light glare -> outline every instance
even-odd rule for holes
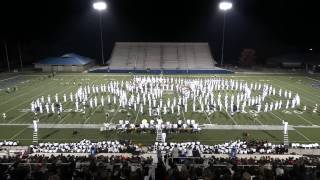
[[[107,8],[107,4],[103,1],[98,1],[94,3],[93,2],[93,7],[95,10],[102,11],[106,9]]]
[[[232,3],[231,2],[223,1],[224,2],[220,2],[219,6],[219,10],[220,9],[224,11],[228,10],[232,8]]]

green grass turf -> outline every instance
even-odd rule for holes
[[[320,89],[311,86],[314,83],[320,83],[317,76],[311,78],[300,75],[255,75],[235,74],[233,75],[222,75],[216,76],[228,79],[237,79],[249,82],[265,82],[273,85],[273,87],[291,90],[295,93],[299,93],[301,99],[301,103],[308,106],[307,112],[299,115],[290,110],[286,113],[282,111],[272,111],[272,113],[260,113],[256,119],[252,119],[249,114],[235,114],[232,120],[226,112],[218,112],[211,114],[186,112],[179,116],[170,114],[164,115],[162,118],[166,121],[171,121],[175,122],[179,119],[194,119],[201,123],[226,124],[226,125],[235,123],[243,125],[263,124],[266,125],[281,125],[283,120],[288,121],[290,125],[301,125],[305,126],[320,125],[320,117],[319,113],[312,113],[312,107],[316,104],[320,104]],[[8,93],[4,90],[0,90],[0,113],[6,112],[7,118],[0,120],[0,124],[32,124],[33,113],[22,111],[25,109],[29,109],[31,101],[43,95],[45,97],[50,94],[53,101],[55,93],[60,94],[60,100],[65,92],[68,96],[70,92],[74,92],[80,85],[105,83],[112,80],[129,80],[132,76],[123,74],[121,76],[101,74],[59,74],[55,77],[50,79],[45,73],[23,75],[23,82],[12,84],[12,87],[18,87],[17,91]],[[91,111],[91,115],[84,117],[79,113],[62,113],[62,119],[58,119],[58,115],[40,115],[40,123],[56,123],[79,124],[85,123],[92,124],[101,124],[106,122],[105,113],[108,111],[110,115],[108,122],[118,122],[119,119],[127,119],[127,113],[116,112],[109,112],[111,109],[117,109],[118,105],[111,105],[104,108],[98,108]],[[192,134],[187,134],[169,135],[168,139],[172,138],[177,141],[198,139],[208,143],[227,140],[241,135],[242,131],[216,130],[214,134],[210,131],[196,135]],[[45,139],[58,139],[74,141],[84,138],[105,138],[105,135],[99,135],[99,130],[87,129],[83,129],[79,130],[80,134],[74,137],[67,135],[70,130],[62,129]],[[22,140],[32,136],[31,128],[23,130],[24,126],[0,126],[0,139],[8,139],[12,138]],[[290,131],[289,137],[291,141],[308,141],[305,137],[312,141],[319,142],[319,137],[318,128],[299,128],[298,131],[303,134],[301,135],[294,131]],[[138,123],[143,119],[150,119],[147,114],[141,114],[132,110],[127,111],[131,114],[130,121]],[[155,139],[153,135],[145,134],[143,135],[128,135],[135,140],[142,142],[151,142]],[[281,131],[270,131],[269,140],[278,141],[282,141],[283,137]],[[199,78],[213,77],[215,75],[177,75],[174,77]],[[266,137],[266,133],[253,131],[252,136],[258,139]],[[1,81],[14,76],[6,74],[0,76],[0,87]],[[54,130],[45,129],[40,131],[44,136]],[[73,103],[63,103],[64,108],[73,107]],[[126,135],[116,134],[111,134],[110,137],[119,138]],[[190,103],[188,110],[192,109]],[[30,142],[28,139],[24,142]],[[275,99],[279,97],[272,97]],[[221,132],[220,136],[218,132]]]

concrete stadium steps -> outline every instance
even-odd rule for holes
[[[156,142],[163,142],[162,133],[162,129],[157,129],[156,134]]]
[[[38,132],[33,132],[33,138],[32,142],[34,143],[38,143],[39,139],[38,138]]]
[[[284,134],[284,145],[287,145],[288,147],[289,143],[289,138],[288,134]]]

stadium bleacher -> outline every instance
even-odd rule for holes
[[[187,73],[194,74],[213,73],[220,74],[231,73],[231,71],[224,70],[215,66],[216,62],[211,54],[209,44],[207,43],[158,43],[136,42],[117,42],[113,49],[108,68],[93,69],[89,72],[103,72],[124,73],[133,72],[142,73],[161,74],[159,73],[178,74]]]
[[[212,57],[210,51],[208,43],[137,43],[121,42],[117,42],[114,47],[110,61],[110,69],[125,69],[129,68],[144,69],[207,69],[213,69],[216,63]]]

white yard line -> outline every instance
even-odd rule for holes
[[[8,124],[12,123],[13,122],[27,114],[31,112],[26,112],[22,114],[21,114],[8,122]]]
[[[258,117],[254,117],[254,121],[259,121],[257,122],[261,125],[264,125],[259,119]]]
[[[5,79],[0,79],[0,81],[5,81],[15,78],[19,77],[21,75],[17,75],[17,76],[10,77]]]
[[[27,128],[24,128],[15,134],[10,138],[11,140],[15,138],[21,134],[27,129],[30,127],[25,127]]]
[[[58,123],[52,125],[54,125],[54,126],[62,123],[63,122],[65,121],[63,120],[67,119],[65,118],[71,114],[69,113],[63,117]]]
[[[236,121],[234,119],[230,114],[227,110],[226,112],[226,110],[223,106],[223,110],[224,109],[226,113],[229,117],[234,123],[236,125],[238,125]]]
[[[228,113],[224,107],[223,105],[222,108],[233,122],[234,122],[235,125],[238,125],[236,121],[234,119],[229,113],[229,111]],[[215,102],[216,100],[216,98],[214,97]],[[221,112],[222,114],[222,111]]]
[[[320,80],[309,77],[306,78],[314,81],[320,82]]]
[[[110,125],[113,121],[113,120],[117,114],[120,108],[120,104],[118,104],[118,107],[116,111],[113,115],[111,119],[109,121]]]
[[[284,120],[282,119],[278,116],[272,112],[270,111],[269,110],[270,114],[271,114],[281,121],[282,122]]]
[[[97,106],[85,121],[83,124],[87,124],[87,123],[89,120],[97,110],[100,106],[98,106],[98,108]]]
[[[33,124],[11,124],[5,123],[1,123],[0,126],[28,126]]]
[[[205,110],[204,113],[206,115],[207,119],[210,123],[211,125],[212,123],[210,119],[207,112]]]
[[[313,126],[314,124],[308,120],[306,119],[302,116],[298,114],[295,114],[296,116],[302,119],[306,122]]]
[[[184,109],[181,108],[182,115],[185,123],[186,123],[186,117],[185,119]]]
[[[301,133],[301,132],[296,129],[295,130],[296,132],[308,141],[311,142],[311,140],[307,137]]]
[[[135,125],[138,118],[140,111],[138,111],[135,119],[134,123]]]

